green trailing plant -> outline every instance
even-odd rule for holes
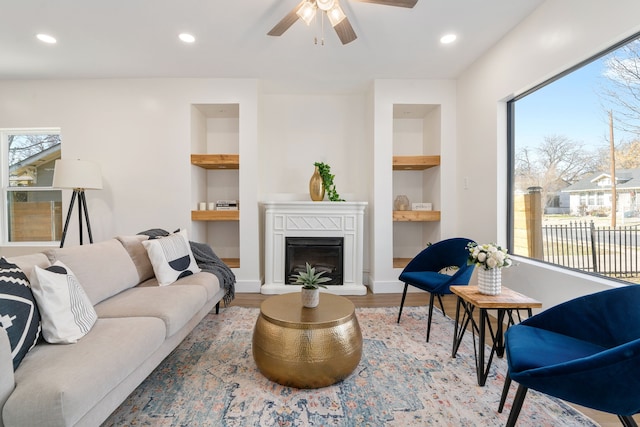
[[[322,179],[324,189],[327,192],[327,196],[330,201],[344,201],[337,192],[335,187],[334,180],[335,176],[331,172],[330,166],[328,164],[321,162],[315,162],[314,166],[318,167],[319,173]]]
[[[292,276],[292,277],[296,279],[294,283],[303,285],[302,288],[307,289],[317,289],[320,287],[326,288],[326,286],[322,284],[331,280],[331,278],[327,277],[321,277],[326,271],[320,271],[316,273],[315,267],[311,267],[309,263],[305,263],[306,265],[306,270],[298,273]]]

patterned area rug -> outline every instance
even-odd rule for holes
[[[182,343],[127,399],[105,422],[104,426],[363,426],[505,426],[517,384],[512,385],[504,412],[500,415],[497,410],[506,371],[506,360],[495,358],[485,387],[478,386],[476,381],[472,335],[467,332],[455,359],[450,357],[454,322],[435,310],[430,342],[426,343],[426,307],[406,307],[400,324],[396,323],[398,308],[370,308],[356,309],[364,340],[362,360],[352,375],[336,385],[316,390],[303,390],[281,386],[266,379],[258,371],[252,357],[251,339],[258,309],[232,307],[207,316]],[[532,426],[598,426],[594,422],[561,401],[529,391],[519,418],[518,427]]]

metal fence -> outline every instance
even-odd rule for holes
[[[640,254],[638,249],[640,225],[616,227],[596,227],[592,221],[588,223],[573,222],[568,224],[543,226],[542,230],[543,248],[543,259],[548,262],[564,266],[618,278],[632,278],[640,276]]]

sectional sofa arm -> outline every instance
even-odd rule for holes
[[[6,331],[0,326],[0,427],[4,426],[3,425],[1,414],[4,404],[14,389],[15,385],[13,366],[13,360],[12,360],[10,343]]]

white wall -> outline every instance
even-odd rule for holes
[[[369,108],[368,92],[358,93],[310,94],[265,94],[261,95],[259,145],[259,200],[264,201],[282,197],[309,200],[309,180],[314,171],[314,162],[323,162],[330,165],[337,191],[344,200],[370,202],[365,213],[364,257],[363,264],[366,273],[369,269],[369,238],[368,225],[371,209],[371,173],[372,143],[370,135],[371,122],[367,115]]]
[[[506,242],[506,118],[505,101],[584,60],[640,30],[640,2],[635,0],[586,1],[582,0],[548,0],[490,51],[462,74],[458,81],[457,121],[458,125],[458,181],[462,182],[468,176],[469,188],[458,193],[458,232],[482,242]],[[590,280],[581,275],[571,274],[559,269],[551,269],[536,263],[522,261],[519,265],[505,271],[506,285],[542,299],[545,307],[580,294],[592,292],[616,284],[596,279]]]
[[[104,190],[86,192],[94,241],[102,241],[120,234],[133,234],[146,229],[156,227],[172,230],[181,227],[191,229],[190,211],[193,207],[192,168],[190,161],[193,134],[204,132],[192,118],[191,104],[238,103],[243,105],[243,119],[252,125],[244,124],[245,149],[254,153],[257,145],[257,109],[258,87],[256,80],[216,79],[133,79],[122,80],[0,81],[0,128],[61,127],[64,157],[95,161],[101,165],[104,184]],[[77,245],[77,216],[73,214],[66,245]],[[257,270],[258,248],[247,247],[246,261],[249,266]],[[254,207],[243,210],[241,219],[257,225],[258,209]],[[236,275],[241,280],[258,279],[241,270]],[[1,253],[9,255],[26,250],[4,247]],[[247,157],[247,170],[256,170],[256,162]],[[70,193],[63,194],[64,212],[68,209]],[[256,184],[245,192],[255,199]],[[256,182],[255,173],[248,180]]]
[[[266,94],[261,98],[257,80],[213,79],[115,79],[111,80],[26,81],[0,81],[0,127],[61,127],[63,142],[63,157],[97,161],[102,167],[105,188],[101,191],[89,191],[87,195],[94,241],[102,241],[120,234],[133,234],[148,228],[158,227],[170,230],[186,226],[196,239],[206,239],[204,224],[191,223],[190,213],[198,200],[208,200],[206,185],[207,171],[191,166],[189,157],[192,152],[207,152],[201,141],[208,141],[206,134],[212,127],[206,125],[206,118],[191,104],[240,104],[239,135],[241,166],[240,185],[241,221],[240,234],[241,268],[235,272],[239,281],[259,281],[260,236],[258,232],[259,214],[255,201],[268,199],[272,193],[292,193],[308,199],[308,183],[316,161],[330,163],[339,195],[348,200],[369,201],[372,147],[366,136],[371,125],[366,116],[368,110],[367,93],[317,95]],[[73,215],[66,245],[78,244],[76,215]],[[7,255],[36,251],[43,248],[0,248]],[[63,197],[66,213],[70,196],[66,193]],[[237,152],[237,148],[225,147],[219,152]],[[258,123],[258,105],[261,109]]]
[[[366,136],[368,124],[366,118],[367,105],[366,93],[359,94],[337,94],[323,95],[301,94],[266,94],[261,97],[261,119],[259,156],[260,160],[260,179],[259,184],[260,194],[266,197],[274,193],[286,193],[297,194],[309,201],[309,180],[314,170],[314,162],[324,162],[330,165],[331,171],[335,176],[336,189],[342,198],[352,201],[369,201],[368,185],[370,162],[365,160],[370,158],[372,147]]]

